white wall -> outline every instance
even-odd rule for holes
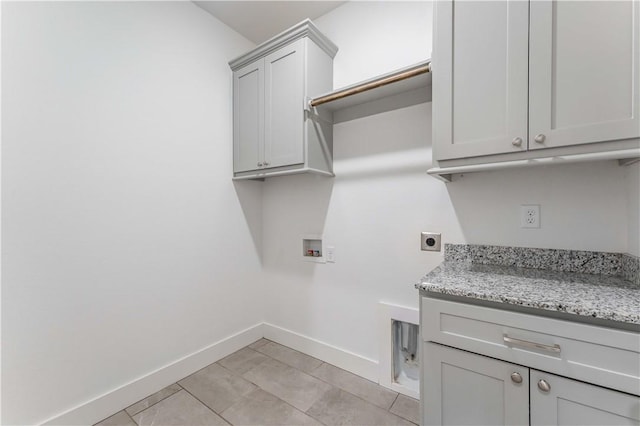
[[[627,192],[638,191],[637,183],[625,189],[624,170],[615,161],[568,166],[470,174],[447,185],[425,174],[431,163],[431,104],[427,103],[338,124],[334,128],[334,179],[300,176],[268,179],[264,185],[263,264],[270,277],[270,297],[266,318],[272,324],[351,352],[375,363],[378,358],[377,303],[383,301],[416,308],[419,300],[412,284],[442,260],[442,254],[419,251],[420,231],[442,232],[444,242],[506,245],[627,252]],[[335,63],[334,86],[342,86],[428,58],[430,52],[431,10],[429,3],[370,3],[352,2],[340,7],[314,21],[340,48]],[[300,235],[307,233],[324,234],[326,244],[336,247],[336,264],[316,264],[300,261]],[[541,203],[542,229],[519,229],[519,206],[524,203]]]
[[[627,252],[628,219],[627,202],[627,190],[625,186],[625,168],[618,165],[617,161],[598,162],[490,172],[467,175],[452,184],[446,186],[464,238],[451,241],[481,244],[504,245],[617,252]],[[541,204],[541,229],[520,229],[520,204]]]
[[[432,42],[432,4],[427,1],[351,1],[313,21],[340,49],[334,60],[334,88],[342,87],[386,73],[430,58]]]
[[[226,62],[253,45],[190,2],[2,3],[2,216],[2,391],[3,424],[36,423],[112,390],[261,321],[259,284],[261,235],[261,188],[259,183],[232,184],[231,72]]]

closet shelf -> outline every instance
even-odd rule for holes
[[[327,112],[333,112],[405,92],[421,88],[430,88],[431,84],[431,59],[370,79],[318,96],[308,101],[308,110],[317,108]]]

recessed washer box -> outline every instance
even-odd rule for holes
[[[302,259],[305,261],[320,263],[325,263],[326,261],[324,255],[322,235],[304,235],[302,238]]]

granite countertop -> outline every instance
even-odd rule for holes
[[[520,306],[630,324],[636,325],[640,324],[640,286],[621,277],[573,272],[554,271],[501,265],[479,264],[467,261],[446,261],[421,279],[416,288],[428,292]]]

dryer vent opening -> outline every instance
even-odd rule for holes
[[[419,358],[419,325],[396,320],[392,320],[393,345],[393,379],[395,383],[404,387],[417,391],[419,390],[419,377],[420,373]]]

